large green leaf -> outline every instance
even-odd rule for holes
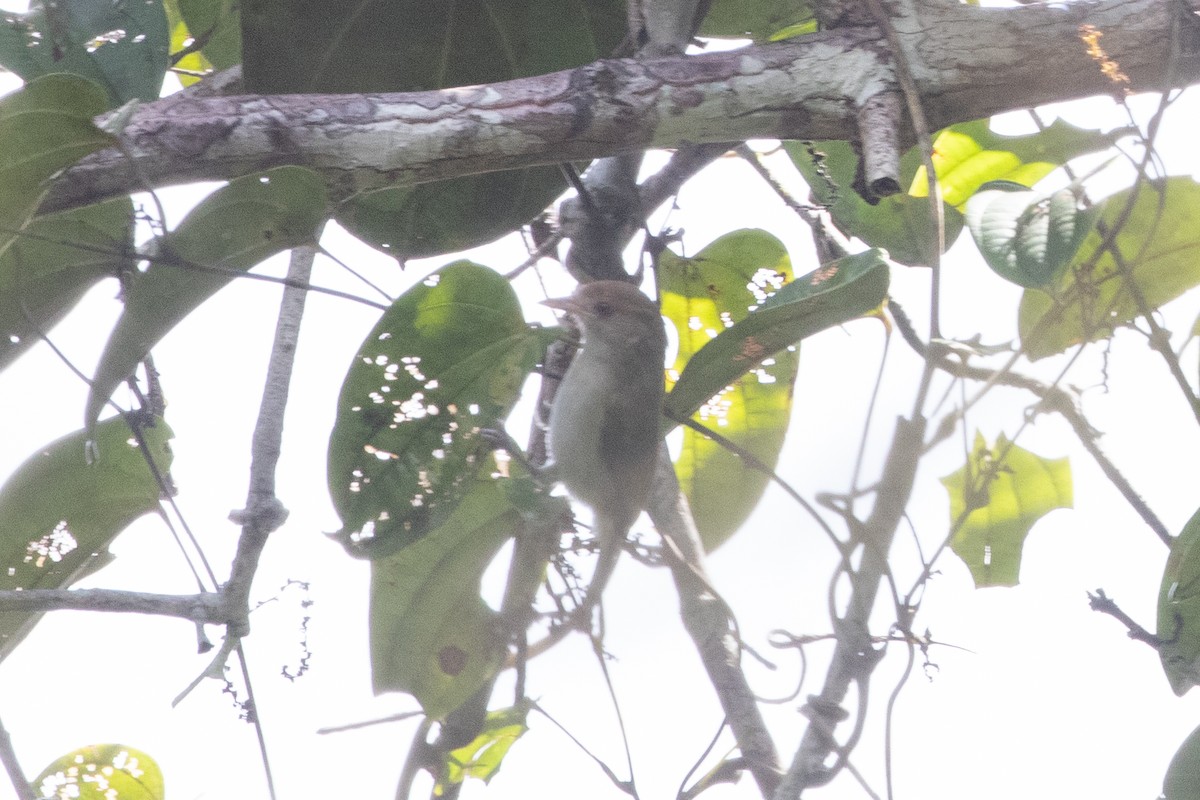
[[[1180,697],[1200,681],[1200,546],[1200,509],[1189,520],[1172,544],[1160,588],[1157,609],[1157,635],[1163,643],[1160,647],[1160,655],[1165,673],[1174,692]]]
[[[982,435],[977,433],[973,449],[965,466],[941,479],[949,494],[951,524],[962,522],[952,535],[951,548],[967,565],[978,588],[994,586],[1015,586],[1018,582],[1023,543],[1032,526],[1044,515],[1057,508],[1070,508],[1074,501],[1069,459],[1045,459],[1008,442],[1002,433],[993,449],[988,447]]]
[[[463,783],[467,778],[475,778],[487,783],[498,773],[504,757],[515,743],[528,729],[527,718],[532,702],[523,698],[515,706],[488,712],[482,730],[472,742],[447,754],[444,770],[444,779],[439,781],[434,791],[434,796],[443,796],[450,785]]]
[[[1200,205],[1200,185],[1188,177],[1172,177],[1118,193],[1105,201],[1097,224],[1080,247],[1068,270],[1050,293],[1037,290],[1025,291],[1020,307],[1018,325],[1024,351],[1032,360],[1059,353],[1076,344],[1107,338],[1117,328],[1142,315],[1135,294],[1128,289],[1117,260],[1110,249],[1101,250],[1105,232],[1117,231],[1113,246],[1129,269],[1133,285],[1151,311],[1200,284],[1200,228],[1195,221],[1195,211]],[[1136,190],[1132,208],[1126,218],[1125,209]]]
[[[657,274],[663,313],[676,329],[679,345],[671,376],[677,379],[689,361],[722,331],[740,321],[794,277],[785,247],[773,235],[757,229],[732,232],[711,243],[693,258],[684,259],[666,251],[660,257]],[[771,468],[775,466],[788,426],[799,353],[785,348],[711,394],[692,418],[752,453]],[[718,546],[739,528],[758,502],[769,478],[760,471],[748,469],[740,458],[694,430],[686,428],[682,451],[675,463],[676,474],[692,506],[702,540],[709,551]]]
[[[82,430],[49,444],[25,461],[0,489],[0,589],[62,588],[105,565],[111,558],[107,549],[112,540],[134,520],[158,509],[160,486],[124,418],[116,417],[98,424],[92,437],[98,457],[89,465],[84,455],[89,434]],[[0,659],[6,657],[41,616],[22,612],[0,612]],[[172,461],[168,442],[173,433],[161,419],[151,427],[142,427],[141,433],[158,474],[166,475]]]
[[[336,220],[357,237],[399,259],[426,256],[462,250],[499,238],[540,213],[567,187],[559,167],[537,167],[520,170],[495,172],[462,177],[428,184],[372,190],[355,195],[337,210]]]
[[[67,2],[41,2],[34,0],[26,14],[4,14],[0,20],[0,64],[27,80],[54,73],[69,73],[87,78],[106,88],[109,106],[117,106],[134,99],[148,101],[158,99],[168,65],[169,31],[163,3],[144,0],[71,0]]]
[[[1056,283],[1095,222],[1096,208],[1082,208],[1075,186],[1048,193],[1024,189],[1017,183],[988,183],[967,202],[967,222],[978,247],[990,268],[1005,279],[1027,288],[1044,288]]]
[[[619,0],[463,0],[451,3],[422,0],[352,0],[338,4],[316,0],[242,0],[244,69],[248,89],[258,92],[399,92],[485,84],[569,68],[609,56],[625,35],[625,4]],[[347,202],[338,212],[338,220],[359,237],[401,259],[448,252],[487,242],[535,217],[566,187],[558,168],[542,167],[408,187],[376,190]]]
[[[352,551],[373,557],[410,544],[443,524],[490,458],[480,430],[500,427],[552,334],[527,327],[518,300],[507,281],[492,270],[464,260],[445,266],[396,300],[364,341],[343,382],[328,452],[328,478],[333,502],[344,524],[337,536]]]
[[[373,685],[376,692],[401,691],[414,695],[428,716],[439,718],[472,696],[502,666],[507,638],[499,617],[480,597],[480,577],[501,546],[521,525],[521,515],[508,501],[499,480],[470,480],[464,499],[446,519],[445,524],[414,544],[372,562],[370,629]]]
[[[1121,134],[1120,130],[1105,134],[1078,128],[1060,120],[1036,135],[1006,136],[991,132],[988,119],[952,126],[939,132],[933,142],[933,160],[945,207],[945,243],[948,248],[957,239],[962,227],[961,207],[981,185],[990,181],[1004,180],[1030,187],[1072,157],[1109,148]],[[809,184],[818,202],[828,205],[837,227],[873,246],[886,249],[894,260],[908,265],[928,265],[932,257],[931,245],[935,240],[929,214],[928,185],[918,148],[912,147],[901,157],[900,184],[908,189],[870,206],[852,189],[859,157],[847,142],[816,142],[812,148],[824,155],[818,168],[805,145],[793,141],[785,147]]]
[[[116,139],[94,126],[92,118],[106,109],[104,91],[91,82],[73,75],[59,74],[33,80],[19,90],[0,99],[0,248],[4,247],[36,208],[50,178],[85,155],[114,144]]]
[[[293,247],[314,243],[328,209],[323,181],[314,173],[301,167],[281,167],[234,180],[202,201],[174,230],[158,241],[157,256],[147,271],[136,276],[127,289],[124,310],[107,343],[90,389],[84,421],[90,427],[117,386],[129,377],[153,346],[180,321],[234,278],[270,256]]]
[[[1171,760],[1164,781],[1163,793],[1165,800],[1200,800],[1200,728],[1196,728],[1185,740]]]
[[[40,798],[52,798],[64,800],[163,800],[165,793],[163,775],[155,760],[143,751],[122,744],[99,744],[80,748],[65,754],[46,767],[32,783]]]
[[[104,277],[114,275],[131,265],[133,207],[130,198],[124,197],[96,205],[35,218],[0,253],[0,369],[4,369],[38,340],[37,334],[46,332],[65,315],[91,286]]]
[[[688,418],[733,381],[758,367],[763,361],[810,335],[861,316],[878,307],[886,296],[889,278],[888,267],[880,252],[872,250],[835,260],[785,286],[739,322],[719,332],[692,357],[665,401],[665,409],[672,418]]]

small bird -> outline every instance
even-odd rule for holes
[[[634,286],[621,281],[598,281],[580,285],[570,297],[543,301],[546,305],[567,312],[580,324],[582,345],[561,381],[550,412],[548,435],[549,468],[563,484],[572,498],[592,508],[600,558],[586,595],[572,616],[574,626],[587,621],[617,563],[627,533],[644,508],[653,482],[661,436],[660,427],[666,337],[657,305]]]

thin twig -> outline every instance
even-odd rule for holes
[[[1041,399],[1040,409],[1053,411],[1061,415],[1069,424],[1080,442],[1116,489],[1161,541],[1169,546],[1174,536],[1099,446],[1099,434],[1080,412],[1074,399],[1063,389],[1049,385],[1030,377],[1007,370],[1000,371],[973,366],[962,361],[943,356],[932,360],[936,367],[956,377],[1028,390]],[[894,300],[889,300],[889,310],[905,341],[924,357],[929,348],[916,334],[907,316]]]
[[[40,612],[62,610],[135,613],[174,617],[204,624],[219,624],[229,622],[231,617],[220,595],[215,593],[204,593],[189,595],[162,594],[103,589],[29,589],[0,591],[0,612]]]
[[[36,800],[36,792],[25,776],[17,758],[9,734],[0,720],[0,762],[2,762],[14,789],[18,800]]]

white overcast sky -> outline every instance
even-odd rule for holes
[[[1032,530],[1018,588],[975,591],[965,567],[947,555],[927,592],[917,626],[948,645],[932,651],[938,669],[915,673],[896,705],[894,764],[897,796],[939,800],[1007,800],[1013,797],[1153,798],[1172,752],[1200,719],[1200,696],[1173,697],[1152,651],[1128,640],[1116,623],[1087,609],[1084,591],[1102,587],[1136,618],[1150,625],[1166,550],[1116,495],[1059,421],[1042,417],[1018,443],[1046,457],[1071,456],[1077,510],[1054,512]],[[292,516],[270,540],[254,598],[275,601],[255,613],[247,648],[280,798],[390,797],[414,726],[410,721],[321,737],[315,730],[415,708],[404,695],[371,696],[367,658],[367,565],[349,558],[322,534],[340,527],[324,488],[325,449],[339,383],[377,311],[316,293],[308,301],[279,477],[279,494]],[[172,798],[264,798],[254,734],[211,680],[173,710],[170,701],[205,666],[187,622],[142,617],[55,613],[0,668],[0,713],[30,774],[75,746],[115,741],[141,748],[159,760]],[[249,448],[280,289],[258,281],[240,281],[218,294],[168,336],[154,354],[168,396],[179,504],[219,573],[227,567],[239,532],[225,517],[245,501]],[[721,714],[681,625],[667,574],[625,561],[606,595],[609,663],[625,718],[642,798],[668,797],[721,722]],[[1108,354],[1109,384],[1102,386],[1099,348],[1071,374],[1108,452],[1174,531],[1194,512],[1196,423],[1139,336],[1118,334]],[[824,598],[835,557],[820,533],[781,493],[771,490],[743,531],[710,559],[714,582],[738,613],[744,637],[761,650],[770,629],[816,634],[830,630]],[[846,488],[882,346],[881,326],[864,320],[819,335],[803,346],[792,428],[779,471],[806,495]],[[669,223],[685,230],[684,248],[692,254],[720,234],[739,227],[766,227],[788,244],[797,274],[814,268],[807,232],[737,160],[725,158],[687,187]],[[41,344],[0,375],[0,478],[37,447],[80,426],[86,388]],[[619,774],[626,770],[611,705],[587,642],[580,636],[530,666],[529,693]],[[599,769],[547,720],[536,717],[491,787],[471,786],[466,797],[619,797]],[[945,264],[944,333],[994,342],[1014,337],[1017,291],[983,267],[964,236]],[[165,592],[193,592],[188,571],[161,522],[145,518],[113,545],[117,561],[82,585]],[[119,310],[113,283],[103,283],[51,336],[76,364],[89,371]],[[883,398],[872,428],[867,475],[875,474],[896,415],[910,409],[918,361],[895,340],[887,365]],[[937,449],[923,466],[910,512],[926,547],[947,529],[947,500],[937,479],[962,465],[962,449],[953,443]],[[397,294],[449,258],[409,264],[406,271],[333,228],[324,242],[338,256]],[[853,763],[882,794],[882,710],[905,660],[897,646],[872,682],[871,721]],[[1172,174],[1192,174],[1198,168],[1191,134],[1197,106],[1191,102],[1169,115],[1159,147]],[[1019,426],[1028,397],[998,391],[969,420],[991,438]],[[891,290],[923,328],[929,273],[897,266]],[[755,687],[764,697],[789,693],[798,671],[794,654],[774,653],[776,673],[749,665]],[[765,710],[786,762],[804,726],[795,701]],[[469,255],[504,271],[525,258],[521,243],[511,239]],[[1123,121],[1110,100],[1074,105],[1072,119],[1110,127]],[[298,626],[308,613],[312,670],[294,684],[278,675],[300,657]],[[357,292],[363,287],[328,260],[319,259],[314,283]],[[1193,293],[1166,309],[1167,327],[1184,332],[1200,307]],[[163,192],[172,223],[203,195],[193,187]],[[829,645],[813,645],[802,697],[819,689]],[[902,532],[894,557],[904,586],[917,569],[910,538]],[[854,798],[867,796],[845,776],[817,797]],[[711,798],[755,798],[757,789],[746,778],[737,786],[714,789]],[[311,582],[312,609],[303,610],[296,590],[277,591],[289,578]],[[531,273],[517,283],[534,316],[542,290]],[[558,267],[548,262],[542,272],[553,295],[570,290]],[[285,262],[276,258],[257,271],[282,275]],[[1195,374],[1197,354],[1193,343],[1184,363]]]

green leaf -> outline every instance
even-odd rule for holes
[[[128,254],[133,248],[132,202],[127,196],[99,204],[35,218],[0,253],[0,369],[4,369],[38,340],[37,332],[47,333],[97,281],[132,266]]]
[[[747,317],[751,310],[794,278],[786,248],[773,235],[757,229],[732,232],[711,243],[693,258],[685,259],[664,250],[657,273],[663,313],[676,328],[679,345],[671,376],[677,379],[691,359],[723,330]],[[773,468],[777,461],[789,421],[798,357],[796,350],[786,348],[712,394],[691,418],[709,427]],[[739,457],[690,428],[685,428],[683,446],[674,468],[691,504],[704,546],[710,551],[732,536],[757,504],[769,479],[760,471],[749,469]]]
[[[965,466],[941,479],[949,494],[951,526],[961,521],[961,525],[952,533],[951,548],[969,568],[977,588],[1017,585],[1023,544],[1032,526],[1045,514],[1057,508],[1071,508],[1073,503],[1072,481],[1068,459],[1046,459],[1010,443],[1002,433],[993,448],[989,448],[981,434],[977,433],[973,449]]]
[[[335,535],[353,552],[373,557],[409,544],[444,524],[480,470],[492,464],[489,448],[479,435],[483,428],[501,428],[528,375],[554,334],[527,327],[517,297],[506,280],[490,269],[462,260],[437,271],[395,301],[362,344],[343,381],[328,453],[328,477],[332,499],[345,527]]]
[[[212,63],[199,51],[190,52],[187,56],[179,56],[180,52],[193,43],[193,37],[182,17],[177,0],[164,0],[164,7],[167,13],[168,25],[171,33],[170,44],[171,57],[177,70],[176,74],[184,88],[202,80],[198,75],[209,72],[212,68]]]
[[[370,632],[373,685],[376,692],[401,691],[414,695],[428,716],[440,718],[459,706],[496,674],[503,662],[508,637],[498,615],[480,597],[480,577],[503,543],[520,529],[522,516],[508,501],[500,480],[471,480],[462,500],[440,528],[401,550],[372,561]]]
[[[1002,179],[1031,187],[1061,164],[1079,155],[1106,149],[1127,132],[1122,130],[1105,133],[1081,129],[1059,120],[1040,133],[1021,136],[1005,136],[991,132],[989,120],[979,120],[945,128],[933,140],[933,161],[945,205],[945,247],[952,246],[962,228],[961,206],[985,183]],[[935,241],[929,214],[928,183],[919,150],[913,146],[901,157],[900,182],[908,192],[885,198],[876,205],[867,204],[853,189],[859,159],[849,143],[825,141],[811,146],[824,155],[819,169],[804,145],[795,141],[784,145],[820,203],[830,205],[830,212],[839,229],[875,247],[885,248],[894,260],[908,265],[926,265],[932,261],[931,243]]]
[[[80,748],[61,756],[44,769],[32,783],[40,798],[61,798],[65,800],[162,800],[165,796],[163,775],[155,760],[143,751],[121,744],[98,744]]]
[[[200,53],[219,71],[241,63],[241,31],[239,5],[238,0],[178,0],[180,14],[191,35],[203,43]]]
[[[701,25],[699,35],[704,37],[749,38],[759,42],[775,40],[778,33],[787,29],[808,28],[815,30],[815,18],[811,3],[806,0],[713,0]]]
[[[1171,760],[1165,777],[1163,794],[1166,800],[1200,800],[1200,728],[1196,728],[1185,740]]]
[[[1079,156],[1108,149],[1129,130],[1119,129],[1106,133],[1076,127],[1060,119],[1038,133],[1014,136],[998,134],[990,130],[990,121],[985,119],[959,124],[942,130],[933,141],[933,161],[945,203],[961,208],[984,183],[1003,179],[1030,188],[1058,167]],[[921,165],[915,173],[910,191],[913,196],[927,196],[928,183]]]
[[[1017,184],[1006,184],[1004,189],[993,183],[973,195],[967,204],[967,221],[985,262],[1002,278],[1027,288],[1045,288],[1057,282],[1086,235],[1094,227],[1096,209],[1082,208],[1075,189],[1068,187],[1048,194],[1031,190],[1020,190]]]
[[[92,118],[106,109],[104,91],[91,82],[75,76],[61,74],[47,76],[30,82],[19,90],[0,99],[0,248],[4,247],[37,207],[49,179],[87,154],[113,145],[117,140],[93,125]]]
[[[810,145],[820,156],[820,167],[808,152],[809,145],[798,142],[785,142],[784,146],[811,189],[816,202],[828,206],[833,221],[842,232],[854,236],[871,246],[885,249],[893,260],[906,265],[929,265],[933,259],[933,244],[937,239],[930,219],[928,198],[901,193],[869,205],[853,188],[859,158],[847,141],[822,141]],[[956,240],[962,228],[962,214],[947,204],[944,209],[946,248]],[[909,150],[901,159],[901,185],[911,183],[921,160],[916,148]]]
[[[733,381],[756,368],[761,362],[810,335],[861,316],[878,307],[886,296],[889,276],[888,267],[879,251],[869,251],[835,260],[785,286],[744,319],[720,332],[696,353],[665,400],[665,410],[672,419],[689,417]],[[664,310],[672,316],[679,312]]]
[[[532,702],[523,698],[516,706],[488,712],[481,732],[471,743],[448,753],[444,769],[445,780],[440,780],[434,790],[434,796],[442,796],[450,785],[463,783],[467,778],[474,778],[489,782],[499,770],[503,759],[514,744],[528,729],[527,718]]]
[[[159,240],[157,257],[145,273],[137,275],[126,291],[125,308],[101,356],[86,405],[85,424],[91,426],[116,387],[129,377],[154,345],[191,312],[236,277],[272,255],[300,245],[313,244],[328,210],[323,181],[315,172],[299,167],[281,167],[236,179],[207,197],[171,232]]]
[[[336,213],[336,220],[355,236],[399,259],[422,257],[463,250],[497,239],[532,219],[567,188],[559,167],[535,167],[520,170],[493,172],[410,186],[380,189],[359,193],[340,206]]]
[[[82,430],[49,444],[23,463],[0,489],[0,589],[63,588],[107,564],[111,557],[106,550],[113,539],[135,519],[157,510],[161,488],[123,417],[116,417],[98,424],[92,437],[99,457],[90,465],[85,460],[85,445],[90,436]],[[41,616],[23,612],[0,612],[0,659],[6,657]],[[159,475],[166,475],[172,462],[168,444],[172,432],[162,419],[140,430]]]
[[[1127,287],[1111,250],[1101,251],[1105,231],[1114,231],[1120,223],[1113,245],[1130,269],[1133,284],[1151,311],[1200,284],[1200,228],[1195,223],[1195,209],[1200,206],[1200,185],[1188,177],[1171,177],[1118,193],[1103,203],[1097,224],[1085,238],[1069,268],[1051,292],[1026,290],[1020,305],[1018,326],[1025,355],[1034,360],[1059,353],[1076,344],[1108,338],[1115,329],[1141,316],[1138,303]],[[1136,189],[1137,193],[1130,213],[1125,217],[1125,208]]]
[[[169,29],[163,3],[143,0],[75,0],[45,3],[34,0],[26,14],[4,14],[0,20],[0,64],[28,81],[41,76],[58,73],[69,73],[91,80],[103,87],[108,96],[107,105],[114,108],[134,99],[149,101],[158,99],[168,65]]]
[[[627,32],[625,4],[622,0],[463,0],[453,3],[416,0],[326,2],[322,0],[242,0],[244,73],[248,90],[261,93],[304,92],[399,92],[482,85],[570,68],[611,56]],[[556,167],[538,167],[399,188],[380,189],[347,201],[338,212],[338,221],[363,240],[401,259],[455,251],[490,241],[534,218],[565,189],[565,183]]]
[[[1160,588],[1157,609],[1157,636],[1163,643],[1160,647],[1160,655],[1164,669],[1173,691],[1180,697],[1200,681],[1200,546],[1200,509],[1189,520],[1172,544]]]

